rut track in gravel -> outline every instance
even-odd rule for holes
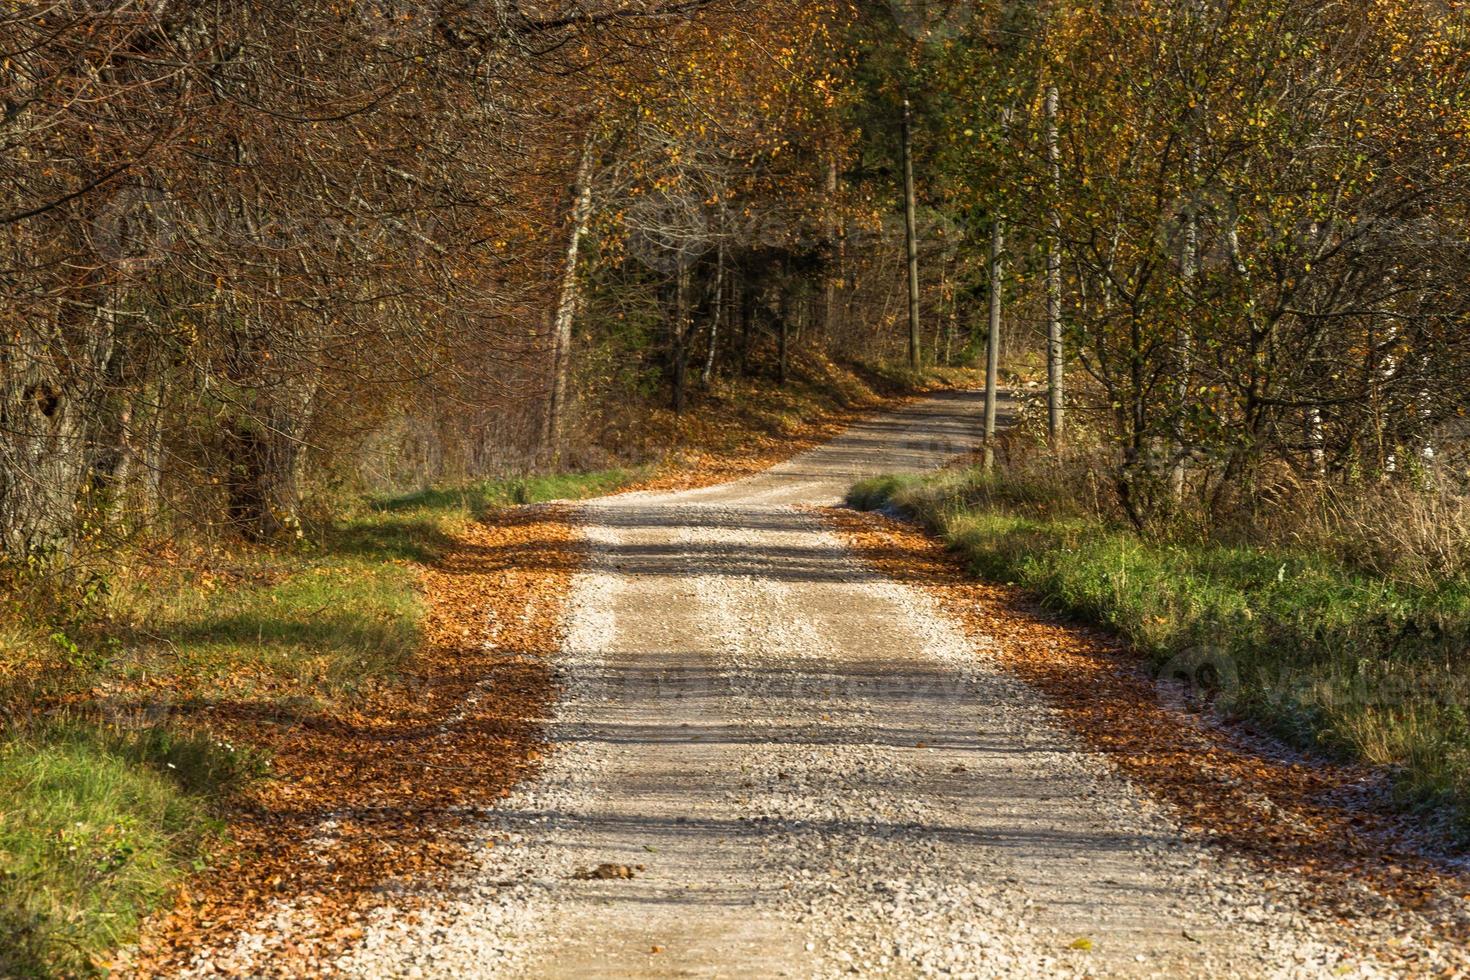
[[[574,584],[565,648],[557,666],[563,695],[549,726],[554,751],[541,776],[488,815],[478,832],[477,859],[425,909],[381,909],[339,969],[361,976],[486,976],[1169,975],[1374,975],[1383,967],[1297,901],[1298,883],[1204,846],[1069,730],[1040,694],[1011,676],[924,591],[882,575],[860,561],[808,506],[834,503],[851,480],[870,473],[930,468],[973,448],[977,399],[954,393],[911,405],[753,478],[689,492],[628,494],[587,504],[582,514],[591,559]]]

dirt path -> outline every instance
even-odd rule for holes
[[[586,505],[591,564],[577,579],[545,775],[494,810],[471,867],[426,910],[381,909],[339,968],[362,976],[721,976],[1122,974],[1127,975],[1351,975],[1375,971],[1317,936],[1271,881],[1186,839],[1159,809],[1062,728],[1039,694],[1005,674],[923,592],[872,573],[804,505],[832,504],[853,478],[872,472],[927,468],[970,448],[977,404],[971,396],[946,396],[915,404],[751,479],[685,493],[624,495]]]

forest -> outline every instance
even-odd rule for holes
[[[1057,613],[1111,630],[1157,675],[1179,670],[1226,714],[1299,751],[1385,773],[1386,812],[1431,826],[1452,850],[1470,839],[1470,335],[1470,22],[1460,0],[15,0],[0,5],[0,723],[0,810],[0,975],[104,974],[194,876],[214,874],[281,829],[260,780],[329,758],[298,734],[434,679],[414,651],[446,642],[499,586],[453,593],[446,570],[501,552],[494,516],[528,504],[752,474],[870,414],[940,390],[977,392],[972,449],[936,474],[854,471],[848,505],[915,519],[981,578],[1022,589]]]
[[[71,554],[87,540],[173,520],[263,537],[295,532],[304,496],[325,485],[421,483],[523,469],[600,438],[612,392],[682,407],[697,384],[739,366],[761,342],[862,359],[913,353],[915,363],[981,357],[991,317],[1046,362],[1049,431],[1061,437],[1065,414],[1115,451],[1105,476],[1130,521],[1142,529],[1196,496],[1218,516],[1276,479],[1346,481],[1422,471],[1453,445],[1465,401],[1461,309],[1461,22],[1435,3],[1293,4],[967,5],[617,8],[533,13],[373,1],[335,9],[134,4],[27,7],[7,14],[5,437],[0,501],[7,555]],[[916,335],[908,338],[904,161],[915,187]]]

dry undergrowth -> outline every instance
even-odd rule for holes
[[[1344,941],[1360,938],[1353,924],[1386,921],[1404,924],[1401,941],[1395,949],[1371,951],[1406,972],[1415,972],[1422,940],[1434,941],[1460,958],[1458,970],[1470,969],[1470,952],[1464,945],[1470,922],[1470,882],[1449,863],[1425,854],[1404,838],[1399,820],[1376,800],[1372,772],[1271,755],[1246,731],[1208,722],[1163,703],[1142,659],[1100,631],[1063,623],[1014,588],[978,581],[968,573],[961,559],[911,525],[870,514],[833,509],[823,513],[864,562],[889,578],[924,589],[1009,671],[1045,693],[1065,723],[1126,776],[1172,806],[1184,828],[1262,866],[1299,875],[1311,893],[1315,913],[1344,927]]]
[[[282,727],[254,714],[248,704],[222,706],[210,726],[223,737],[264,747],[272,754],[274,777],[257,785],[232,826],[233,858],[195,882],[146,932],[135,957],[119,971],[136,976],[169,975],[205,958],[226,975],[247,965],[232,952],[241,931],[257,924],[278,899],[311,913],[295,917],[291,936],[267,936],[271,968],[279,976],[298,976],[326,971],[334,951],[360,933],[361,917],[395,885],[408,887],[454,868],[462,853],[452,829],[464,813],[493,802],[536,770],[544,737],[541,725],[554,695],[549,658],[559,648],[563,609],[581,554],[578,534],[566,511],[549,506],[505,511],[465,527],[447,556],[422,572],[429,608],[424,630],[429,642],[399,681],[358,698],[352,705]]]

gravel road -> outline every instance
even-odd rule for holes
[[[946,394],[857,427],[828,445],[744,481],[683,493],[622,495],[585,505],[592,560],[576,584],[560,678],[565,693],[550,724],[554,748],[543,777],[488,814],[475,863],[424,912],[384,908],[340,967],[361,976],[476,977],[959,975],[1292,976],[1373,972],[1324,940],[1283,895],[1292,891],[1183,837],[1165,813],[1068,734],[1039,695],[1000,671],[924,594],[866,570],[805,506],[834,504],[851,480],[866,473],[925,469],[972,447],[979,400]]]

